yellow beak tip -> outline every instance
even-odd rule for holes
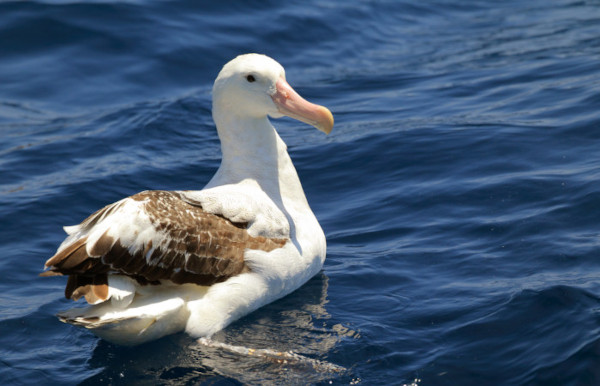
[[[318,127],[318,129],[326,134],[330,134],[333,128],[334,124],[334,119],[332,113],[326,108],[321,106],[321,112],[323,116],[323,118],[320,123]]]

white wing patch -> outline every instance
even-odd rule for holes
[[[248,233],[254,237],[261,236],[271,238],[289,238],[290,228],[287,218],[263,190],[257,187],[246,184],[229,184],[199,191],[178,191],[188,202],[199,204],[206,212],[223,216],[233,222],[248,223]]]

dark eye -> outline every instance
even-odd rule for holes
[[[256,80],[254,76],[252,75],[247,75],[246,78],[248,82],[254,82]]]

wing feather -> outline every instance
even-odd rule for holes
[[[119,274],[133,277],[141,283],[157,283],[161,280],[169,280],[176,284],[192,283],[200,285],[212,285],[249,270],[244,261],[244,250],[249,249],[259,249],[267,252],[283,246],[288,240],[250,236],[246,228],[247,224],[232,222],[222,216],[205,212],[201,206],[182,199],[181,193],[165,191],[145,191],[105,207],[91,215],[78,226],[70,227],[71,234],[46,263],[50,270],[43,273],[44,276],[59,275],[70,275],[65,291],[65,297],[75,299],[85,295],[87,301],[93,304],[108,299],[107,274]]]

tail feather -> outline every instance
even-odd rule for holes
[[[136,296],[133,301],[127,308],[121,309],[112,305],[112,302],[106,302],[82,308],[75,308],[62,312],[57,315],[60,321],[91,330],[97,335],[105,340],[123,345],[134,345],[156,339],[166,335],[184,330],[189,315],[189,311],[184,300],[180,296],[167,297],[160,299],[150,296]]]

